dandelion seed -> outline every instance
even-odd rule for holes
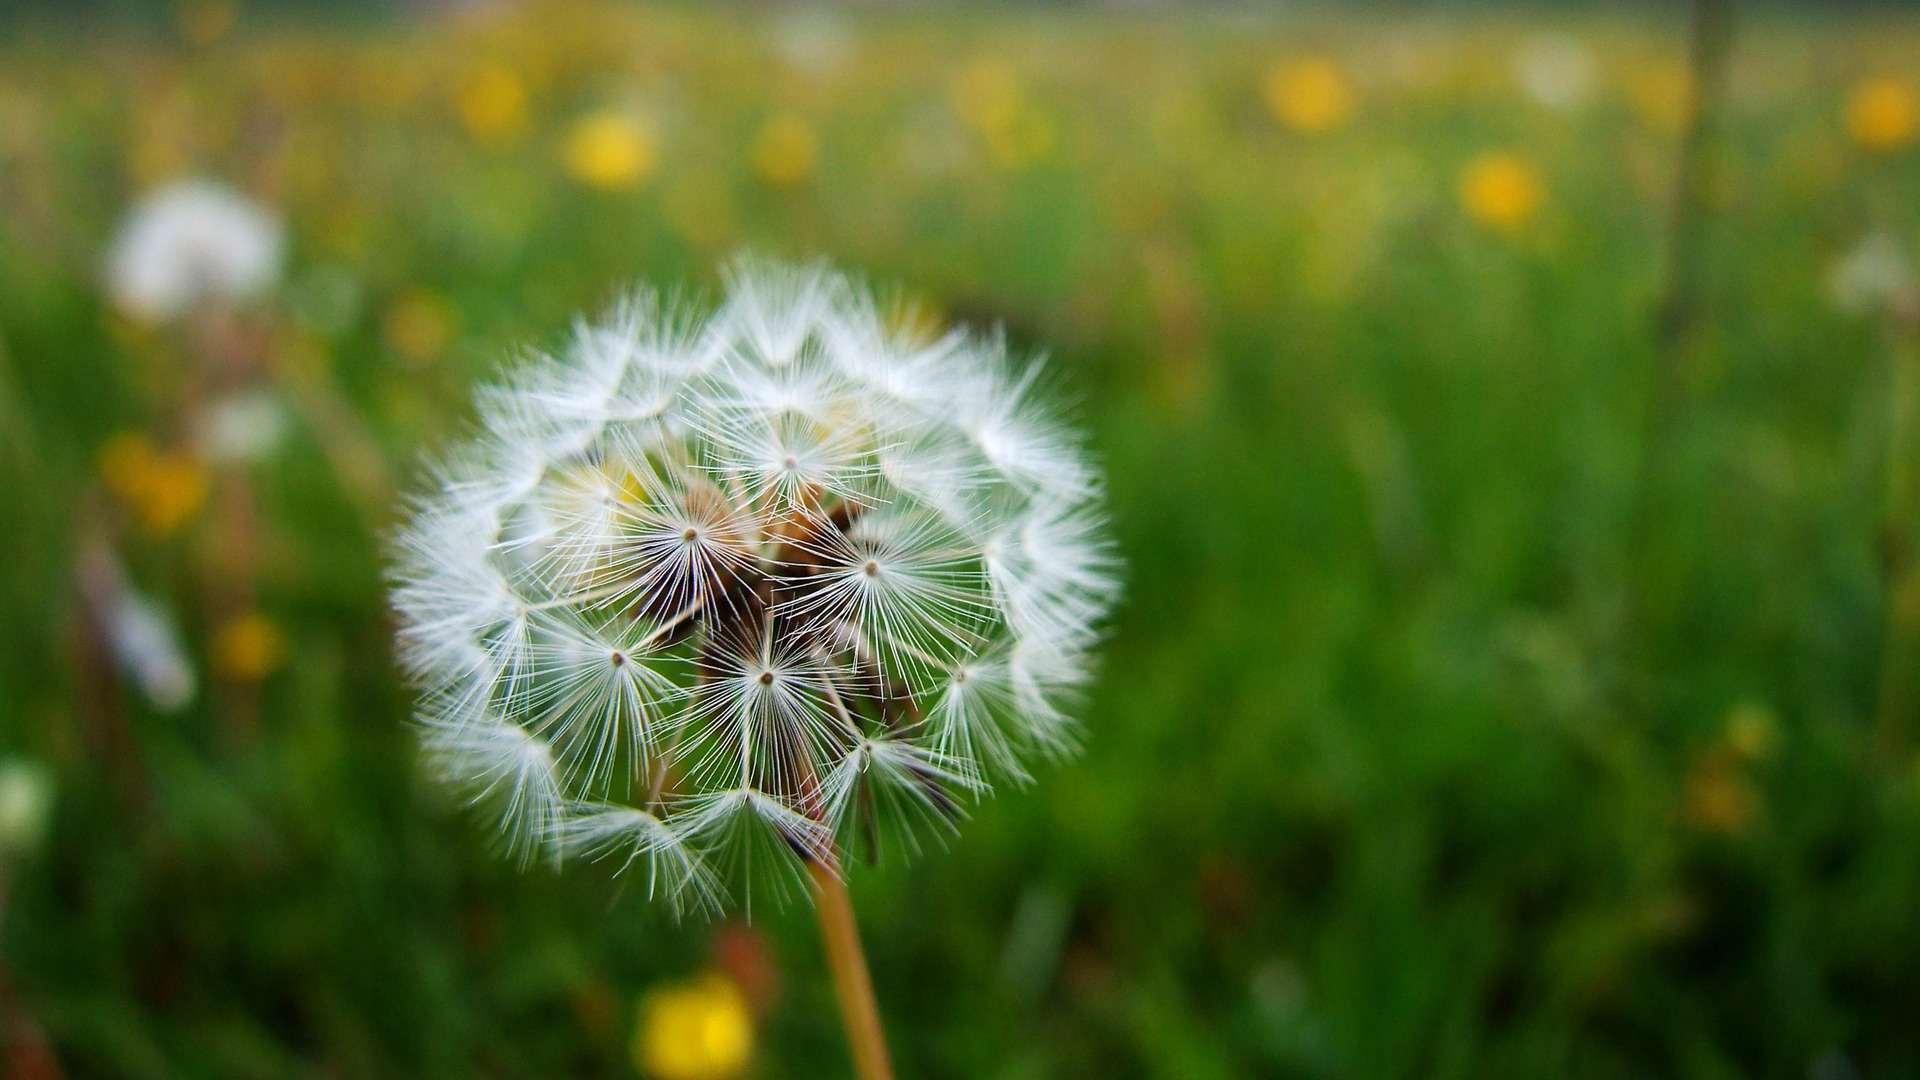
[[[964,801],[1075,745],[1070,710],[1116,586],[1097,479],[1075,436],[1044,404],[1037,365],[1013,361],[999,336],[903,334],[861,285],[824,268],[741,260],[728,269],[728,296],[710,317],[646,292],[578,329],[557,357],[536,357],[481,397],[479,436],[449,454],[398,541],[394,593],[403,663],[423,689],[422,732],[437,770],[494,809],[514,851],[602,858],[643,870],[650,891],[682,909],[718,906],[760,880],[778,892],[810,866],[837,873],[844,850],[913,849],[920,834],[952,828]]]

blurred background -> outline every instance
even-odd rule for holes
[[[463,429],[472,384],[641,280],[710,291],[735,250],[832,261],[905,289],[933,319],[1004,325],[1017,344],[1046,350],[1106,470],[1128,577],[1077,761],[979,805],[945,850],[854,871],[852,886],[903,1077],[1908,1077],[1920,1075],[1920,583],[1913,557],[1920,512],[1920,14],[1904,7],[1644,6],[765,5],[6,0],[0,14],[0,1067],[7,1077],[834,1077],[850,1071],[808,910],[678,926],[611,866],[521,870],[494,851],[490,827],[422,777],[382,596],[383,543],[424,452]]]

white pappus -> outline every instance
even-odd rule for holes
[[[955,331],[931,340],[894,327],[864,285],[826,268],[739,259],[728,268],[726,300],[712,313],[642,290],[598,323],[580,325],[560,355],[531,357],[501,384],[481,391],[478,433],[446,454],[397,539],[392,593],[403,663],[421,688],[420,729],[437,772],[495,810],[510,845],[523,855],[612,857],[645,869],[652,890],[680,907],[721,907],[743,873],[783,877],[809,860],[834,869],[847,849],[874,851],[884,830],[913,843],[914,824],[948,825],[996,779],[1025,780],[1028,760],[1075,747],[1072,707],[1118,582],[1099,478],[1075,433],[1038,396],[1039,362],[1016,362],[1002,338]]]

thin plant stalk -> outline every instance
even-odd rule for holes
[[[838,870],[817,860],[810,860],[807,864],[822,937],[858,1080],[892,1080],[893,1072],[876,1001],[848,890]]]
[[[1888,339],[1890,358],[1886,444],[1886,500],[1881,540],[1887,584],[1887,612],[1873,732],[1874,754],[1883,764],[1894,765],[1909,747],[1910,725],[1920,691],[1913,671],[1915,654],[1920,652],[1920,565],[1914,557],[1916,515],[1920,502],[1914,458],[1920,407],[1920,295],[1910,288],[1897,298],[1890,311]]]
[[[0,954],[0,1074],[18,1080],[61,1080],[64,1074],[44,1030],[18,999],[5,963],[4,954]],[[0,924],[4,923],[8,883],[4,867],[0,867]]]
[[[1655,366],[1636,489],[1629,523],[1623,633],[1628,648],[1641,647],[1650,622],[1652,528],[1658,514],[1658,487],[1698,348],[1711,130],[1718,111],[1732,39],[1731,0],[1692,0],[1688,34],[1688,80],[1685,125],[1680,136],[1668,221],[1664,282],[1654,315]],[[1642,681],[1630,687],[1639,712],[1647,711],[1647,685]]]

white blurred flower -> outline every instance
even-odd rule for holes
[[[201,306],[230,307],[260,297],[276,285],[281,269],[284,241],[283,225],[273,212],[223,186],[202,179],[172,184],[147,194],[133,208],[116,237],[106,261],[107,288],[113,301],[131,316],[150,321],[175,319]]]
[[[54,796],[54,783],[51,775],[45,768],[30,760],[19,758],[0,759],[0,859],[33,853],[44,841],[50,820]]]
[[[216,463],[259,462],[272,455],[283,440],[289,427],[288,412],[270,392],[255,390],[230,395],[212,403],[204,418],[201,433],[201,449],[207,460]]]
[[[1097,472],[1037,392],[1038,364],[1015,362],[1001,339],[956,331],[929,341],[892,329],[865,288],[826,269],[740,261],[730,269],[726,303],[709,317],[640,293],[599,324],[582,324],[562,356],[540,359],[480,396],[482,435],[454,452],[400,538],[394,593],[404,662],[424,689],[422,719],[428,753],[446,776],[499,806],[509,841],[523,853],[614,855],[647,865],[654,885],[676,902],[717,902],[725,870],[835,865],[849,842],[871,847],[884,823],[955,820],[961,799],[999,778],[1025,779],[1024,760],[1073,748],[1070,702],[1089,674],[1088,652],[1117,591]]]
[[[1512,71],[1516,82],[1526,95],[1540,105],[1557,110],[1577,109],[1590,102],[1598,85],[1599,67],[1590,49],[1574,36],[1556,33],[1530,35],[1520,43],[1513,54]]]
[[[1887,232],[1874,232],[1865,236],[1844,256],[1835,263],[1828,276],[1828,289],[1831,300],[1841,311],[1857,315],[1873,313],[1906,299],[1918,283],[1911,260],[1899,242]]]
[[[89,550],[82,559],[82,585],[100,633],[113,656],[142,695],[158,711],[172,713],[184,707],[193,698],[198,682],[169,615],[136,590],[120,564],[103,545]]]
[[[766,25],[769,41],[775,52],[790,70],[817,77],[831,75],[845,65],[854,47],[852,31],[843,15],[824,5],[782,6]]]

